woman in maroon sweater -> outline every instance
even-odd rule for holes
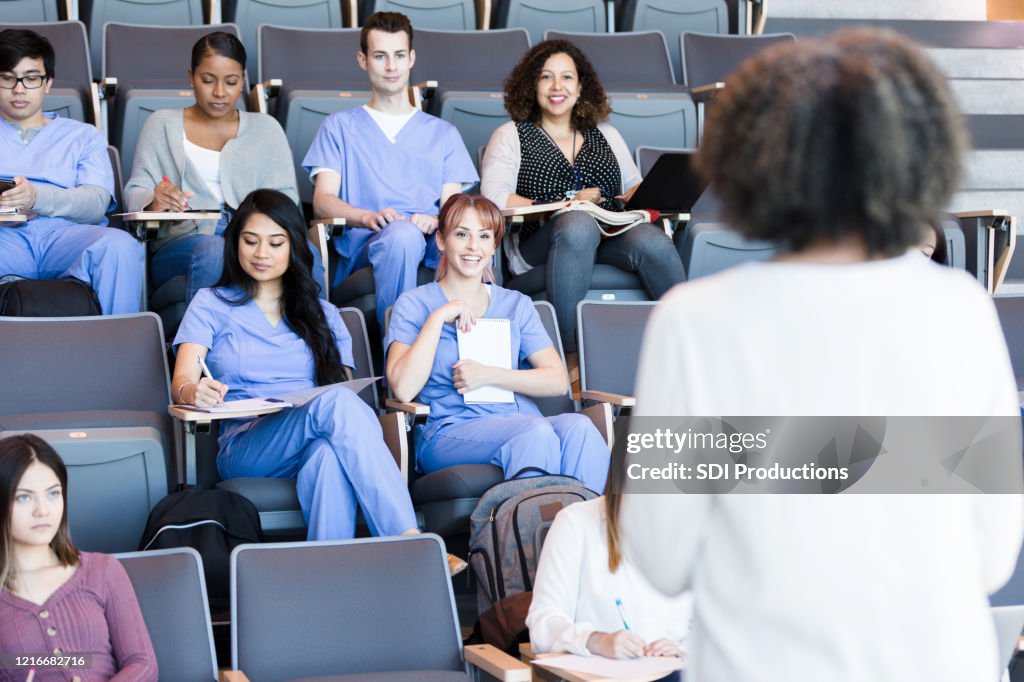
[[[34,681],[65,680],[115,680],[127,682],[158,680],[155,654],[130,581],[117,560],[102,554],[78,551],[71,541],[65,509],[67,471],[58,454],[43,440],[31,434],[0,439],[0,649],[0,682],[25,680],[29,670],[39,658],[89,655],[86,665],[64,669],[37,667]]]

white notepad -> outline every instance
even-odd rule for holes
[[[458,349],[460,360],[473,360],[482,364],[512,370],[512,356],[510,323],[509,319],[481,318],[476,323],[468,333],[457,330]],[[462,394],[466,404],[492,403],[515,403],[514,393],[510,390],[493,386],[484,386]]]

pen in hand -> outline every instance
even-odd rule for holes
[[[212,373],[209,369],[204,360],[201,356],[197,356],[198,363],[200,367],[201,373],[201,377],[204,376],[210,379],[211,381],[216,382],[212,375]],[[219,389],[221,392],[221,402],[223,402],[224,393],[225,393],[223,385],[221,385]]]
[[[625,618],[622,602],[620,598],[616,598],[615,601],[616,606],[624,627],[627,632],[631,630]]]
[[[162,177],[163,182],[170,184],[174,185],[169,178],[165,174]],[[187,198],[185,198],[183,204],[183,209],[187,211],[189,207]]]

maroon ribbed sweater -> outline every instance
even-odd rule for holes
[[[38,670],[35,682],[79,679],[83,682],[114,680],[121,682],[157,681],[158,677],[156,660],[151,641],[132,587],[125,571],[117,560],[104,554],[81,552],[81,564],[71,578],[41,605],[15,596],[6,590],[0,590],[0,651],[5,654],[32,655],[52,654],[58,649],[65,654],[91,653],[91,669]],[[0,682],[24,682],[29,670],[0,669]]]

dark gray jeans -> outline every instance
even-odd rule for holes
[[[547,297],[554,307],[564,347],[567,352],[575,352],[577,348],[575,313],[577,303],[584,298],[589,287],[595,263],[608,264],[637,274],[651,299],[656,300],[672,287],[684,280],[684,272],[677,249],[664,231],[652,224],[638,225],[622,235],[602,240],[597,224],[593,218],[582,212],[569,212],[548,221],[526,240],[520,243],[520,253],[527,262],[536,267],[545,265]]]

